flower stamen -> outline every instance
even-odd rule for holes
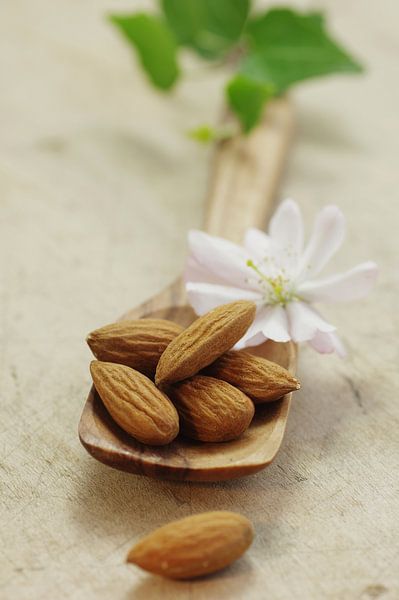
[[[259,267],[255,264],[253,260],[248,259],[246,263],[247,266],[255,271],[259,278],[259,284],[263,287],[264,291],[265,304],[281,305],[285,307],[289,301],[298,300],[301,298],[291,289],[289,289],[290,281],[281,273],[274,277],[270,277],[263,273]],[[265,283],[267,287],[265,288]]]

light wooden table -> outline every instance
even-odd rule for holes
[[[0,104],[0,270],[1,508],[1,599],[16,600],[66,598],[75,600],[232,599],[314,600],[399,599],[398,416],[398,183],[398,4],[392,1],[369,3],[332,1],[316,3],[329,11],[332,25],[369,66],[367,77],[312,82],[296,94],[298,134],[280,196],[293,195],[302,205],[308,227],[316,210],[327,202],[340,204],[348,218],[347,242],[335,261],[337,270],[372,257],[380,263],[381,274],[375,294],[357,305],[328,308],[325,313],[337,324],[350,350],[349,360],[319,356],[304,347],[299,368],[303,388],[295,400],[283,448],[271,468],[247,479],[211,485],[164,483],[112,471],[90,459],[78,442],[76,428],[89,383],[89,353],[83,342],[86,332],[114,318],[172,280],[184,262],[186,230],[201,223],[209,154],[185,139],[181,132],[194,124],[213,120],[217,112],[222,75],[205,73],[193,65],[189,79],[169,99],[153,93],[144,83],[127,49],[103,19],[105,11],[132,8],[133,2],[12,1],[0,6],[0,59],[3,71]],[[246,557],[224,573],[195,583],[174,583],[152,577],[124,564],[125,553],[134,541],[167,520],[214,508],[240,511],[254,521],[257,537]]]

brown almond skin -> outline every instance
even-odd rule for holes
[[[252,543],[254,535],[253,527],[249,520],[240,514],[226,511],[216,511],[194,515],[168,524],[156,530],[137,543],[130,551],[127,557],[127,562],[135,564],[149,572],[173,579],[189,579],[215,572],[229,565],[240,557]]]
[[[169,391],[170,396],[179,414],[181,431],[190,438],[206,442],[221,442],[236,439],[249,427],[254,414],[254,405],[250,399],[238,389],[223,381],[202,375],[196,375],[171,387]]]
[[[90,368],[95,387],[110,415],[121,428],[140,442],[151,445],[165,445],[169,443],[177,436],[179,429],[179,421],[177,412],[169,398],[158,389],[151,380],[139,372],[134,370],[129,367],[112,363],[97,361],[92,361]]]
[[[208,375],[227,382],[238,388],[244,393],[251,398],[254,403],[261,403],[270,402],[278,399],[288,393],[298,390],[301,384],[286,369],[271,361],[240,351],[233,350],[226,353],[205,369],[204,373]]]
[[[171,342],[162,355],[157,366],[155,380],[158,385],[174,383],[187,378],[197,373],[202,369],[210,364],[232,347],[243,336],[254,319],[256,308],[255,303],[247,301],[239,301],[219,306],[197,319],[186,329]]]
[[[87,342],[94,355],[98,360],[126,365],[154,379],[156,369],[159,359],[170,342],[182,332],[183,328],[174,322],[162,319],[139,319],[114,323],[95,330],[88,335]]]

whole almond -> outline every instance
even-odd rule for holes
[[[168,524],[154,531],[135,545],[130,551],[127,557],[127,562],[135,564],[152,573],[174,579],[188,579],[215,572],[229,565],[243,554],[251,544],[254,536],[253,526],[248,519],[239,514],[226,511],[216,511],[194,515]]]
[[[254,406],[251,400],[238,389],[223,381],[214,378],[201,375],[196,375],[171,387],[170,394],[179,414],[181,431],[190,438],[207,442],[216,442],[227,441],[238,438],[248,427],[254,415]]]
[[[146,444],[155,445],[164,445],[169,443],[177,436],[179,429],[178,415],[175,408],[167,396],[157,389],[152,381],[139,372],[126,366],[108,362],[92,361],[90,368],[95,387],[109,413],[120,427],[139,441]]]
[[[97,360],[117,363],[129,366],[151,378],[154,377],[159,358],[169,344],[183,329],[179,324],[163,319],[140,319],[136,320],[123,321],[104,326],[90,333],[87,338],[87,342]]]
[[[205,369],[204,373],[211,376],[225,381],[238,388],[248,396],[256,403],[260,403],[273,401],[287,394],[300,388],[300,383],[286,369],[275,363],[265,359],[240,351],[233,350],[226,353]]]
[[[155,379],[157,384],[173,383],[190,377],[211,363],[228,350],[243,336],[254,319],[256,308],[254,302],[244,301],[239,301],[219,306],[196,320],[170,343],[160,358],[157,368]]]

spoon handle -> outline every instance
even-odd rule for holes
[[[220,143],[216,148],[210,181],[204,227],[208,233],[227,238],[237,243],[241,243],[246,229],[250,227],[264,228],[271,214],[276,198],[276,193],[285,162],[294,127],[294,120],[292,104],[287,98],[279,98],[269,103],[263,122],[248,136],[238,136]]]
[[[204,227],[207,232],[241,243],[245,230],[249,227],[264,227],[272,211],[279,182],[292,136],[294,120],[292,104],[285,98],[279,98],[270,103],[267,109],[264,120],[249,136],[241,136],[219,143],[215,151],[209,188]],[[157,295],[126,314],[122,318],[136,318],[149,313],[156,314],[171,306],[169,318],[174,319],[173,308],[185,305],[187,301],[183,280],[180,276],[177,280]],[[187,323],[192,319],[192,314],[187,311]],[[179,312],[180,320],[183,315]]]

